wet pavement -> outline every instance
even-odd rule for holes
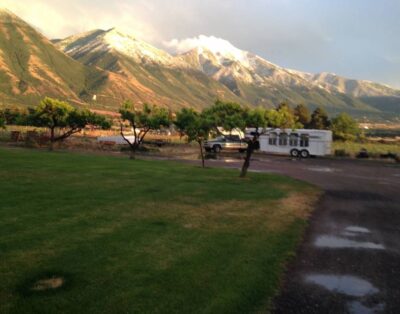
[[[252,162],[250,171],[279,173],[310,182],[322,188],[325,192],[310,220],[310,224],[296,258],[289,267],[282,286],[281,293],[274,301],[274,313],[400,313],[400,167],[395,165],[369,161],[318,159],[297,160],[281,157],[264,157]],[[220,166],[234,168],[240,168],[240,162],[225,163],[220,160],[208,161],[208,166]]]

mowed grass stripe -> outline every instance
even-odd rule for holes
[[[305,183],[281,176],[251,173],[248,179],[239,179],[237,170],[207,169],[170,162],[137,160],[133,161],[122,158],[14,149],[0,149],[0,278],[0,313],[206,313],[236,313],[251,312],[267,308],[278,286],[285,263],[293,253],[306,225],[306,218],[320,192]],[[48,293],[26,293],[35,278],[52,273],[65,276],[65,288]]]

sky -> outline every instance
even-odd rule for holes
[[[177,43],[189,38],[196,38],[200,35],[214,36],[228,40],[238,48],[253,52],[274,63],[284,67],[313,73],[330,72],[347,77],[374,81],[400,88],[400,0],[113,0],[0,0],[0,6],[11,10],[50,38],[62,38],[72,34],[100,28],[105,29],[116,27],[128,32],[160,48],[173,50],[171,42]]]

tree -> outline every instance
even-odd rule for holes
[[[212,128],[212,121],[209,120],[205,114],[200,114],[196,112],[192,109],[183,108],[180,112],[178,112],[176,117],[175,124],[181,134],[186,134],[189,142],[197,142],[200,149],[200,153],[202,161],[202,167],[205,168],[205,161],[203,147],[203,142],[207,139]]]
[[[231,132],[235,129],[245,129],[245,120],[243,119],[245,111],[239,104],[231,102],[225,102],[217,100],[215,104],[211,107],[204,110],[203,115],[211,122],[215,129],[217,133],[219,132],[218,128],[222,127],[226,132]]]
[[[242,178],[246,177],[248,169],[250,165],[251,158],[259,139],[261,128],[267,127],[267,115],[265,109],[261,108],[251,109],[246,109],[236,103],[217,101],[214,106],[204,110],[204,114],[211,122],[214,128],[223,127],[225,131],[229,132],[235,129],[239,129],[244,133],[246,132],[246,128],[254,128],[253,136],[251,139],[247,139],[247,143],[246,156],[242,168],[240,176]],[[288,111],[288,108],[283,109],[284,112]]]
[[[104,117],[91,112],[87,110],[79,110],[74,108],[66,102],[46,97],[36,108],[30,110],[30,113],[27,119],[27,123],[35,126],[48,128],[50,131],[50,149],[52,150],[55,142],[64,140],[74,134],[79,132],[88,125],[93,125],[102,127],[104,129],[110,128],[111,126],[110,122]],[[56,132],[58,129],[58,135]]]
[[[260,108],[256,108],[258,109],[247,110],[244,117],[245,128],[254,128],[253,138],[248,140],[248,145],[247,147],[245,160],[242,166],[240,177],[242,178],[246,177],[248,169],[250,166],[251,157],[254,151],[259,140],[260,132],[260,128],[265,128],[267,125],[266,113],[264,109]],[[245,129],[243,130],[245,133]]]
[[[336,117],[332,120],[331,127],[331,131],[332,129],[334,139],[346,141],[351,140],[355,140],[358,135],[360,134],[360,130],[358,125],[357,123],[352,117],[345,113],[341,113]]]
[[[294,114],[297,119],[297,121],[303,125],[303,127],[307,128],[311,121],[311,116],[310,112],[306,106],[302,104],[300,104],[296,106],[294,110]]]
[[[20,115],[21,114],[19,110],[16,109],[6,108],[4,110],[0,111],[0,116],[3,120],[5,124],[10,125],[15,125],[19,124],[17,122],[18,118]]]
[[[3,114],[0,113],[0,129],[5,129],[6,121],[3,115]]]
[[[146,135],[147,135],[150,130],[154,130],[158,129],[162,127],[169,127],[171,123],[171,116],[168,110],[154,106],[150,106],[145,103],[142,110],[136,110],[133,104],[129,102],[125,102],[122,106],[120,110],[121,117],[120,130],[120,134],[128,144],[131,149],[131,154],[129,158],[134,159],[137,150],[142,144]],[[124,120],[128,121],[133,130],[134,134],[134,138],[133,142],[128,139],[125,135],[123,131],[123,122]]]
[[[321,107],[317,107],[312,114],[310,123],[309,125],[311,129],[319,129],[324,130],[329,128],[330,124],[330,122],[327,114],[324,109],[321,108]]]
[[[272,109],[265,112],[267,122],[268,126],[275,128],[284,128],[282,129],[291,128],[293,129],[299,126],[297,122],[297,120],[292,111],[287,105],[282,104],[277,108],[279,109]]]

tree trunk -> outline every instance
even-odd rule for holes
[[[198,141],[199,147],[200,145],[200,150],[202,162],[202,167],[205,168],[205,160],[203,148],[202,141]]]
[[[244,162],[242,168],[240,176],[241,178],[245,178],[247,174],[248,170],[248,169],[250,166],[251,157],[255,149],[255,146],[259,136],[255,135],[252,140],[253,141],[249,142],[246,152],[246,157]],[[258,131],[257,132],[258,134]]]
[[[54,127],[52,128],[50,128],[50,143],[49,150],[52,151],[53,151],[54,147],[55,137],[55,131]]]
[[[135,155],[136,151],[136,149],[135,151],[132,147],[131,149],[129,158],[132,160],[135,160],[136,158],[136,153]]]

